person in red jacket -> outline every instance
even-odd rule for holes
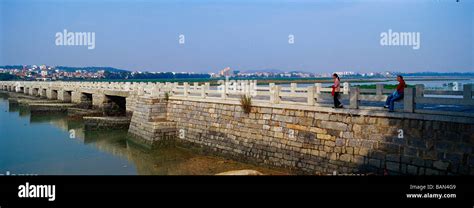
[[[393,112],[394,110],[394,102],[398,100],[403,99],[404,91],[404,89],[406,86],[405,82],[402,76],[398,74],[397,79],[397,80],[399,83],[396,89],[391,95],[387,97],[386,104],[385,102],[384,108],[389,108],[389,112]]]
[[[334,85],[332,85],[332,92],[334,103],[334,108],[343,108],[343,106],[339,99],[340,95],[340,79],[338,75],[339,74],[334,73],[333,76],[334,81]]]

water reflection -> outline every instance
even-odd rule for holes
[[[12,102],[8,102],[8,98],[0,93],[0,159],[0,171],[22,172],[42,174],[129,174],[152,175],[193,175],[214,174],[231,170],[246,169],[254,169],[266,174],[286,174],[285,171],[264,168],[238,162],[219,157],[202,155],[192,150],[175,146],[163,146],[156,149],[148,149],[136,144],[129,139],[126,130],[115,130],[85,131],[83,121],[67,119],[67,115],[59,113],[49,114],[31,114],[26,107]]]

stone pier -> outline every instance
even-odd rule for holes
[[[165,99],[161,98],[140,97],[137,101],[136,106],[136,110],[134,111],[129,129],[129,133],[143,143],[152,146],[157,143],[162,142],[166,140],[172,140],[176,139],[177,132],[176,127],[176,123],[172,121],[167,121],[167,107],[168,103]]]

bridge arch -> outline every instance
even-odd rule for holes
[[[126,102],[126,97],[121,96],[109,95],[105,95],[103,105],[103,112],[105,116],[125,116],[127,115]]]
[[[79,106],[86,109],[92,109],[93,107],[93,94],[91,93],[81,92],[80,97],[80,101]]]
[[[40,92],[40,97],[43,98],[47,98],[47,89],[46,88],[42,88]]]
[[[58,98],[58,90],[56,90],[52,89],[51,92],[50,99],[57,100]]]
[[[72,91],[64,90],[62,93],[62,98],[59,99],[62,100],[64,102],[68,103],[72,102]]]
[[[39,96],[39,88],[33,88],[32,91],[32,95],[35,96]]]

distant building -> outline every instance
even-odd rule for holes
[[[219,75],[222,76],[229,76],[230,72],[231,72],[231,68],[229,67],[227,67],[225,68],[220,71],[219,70]]]

